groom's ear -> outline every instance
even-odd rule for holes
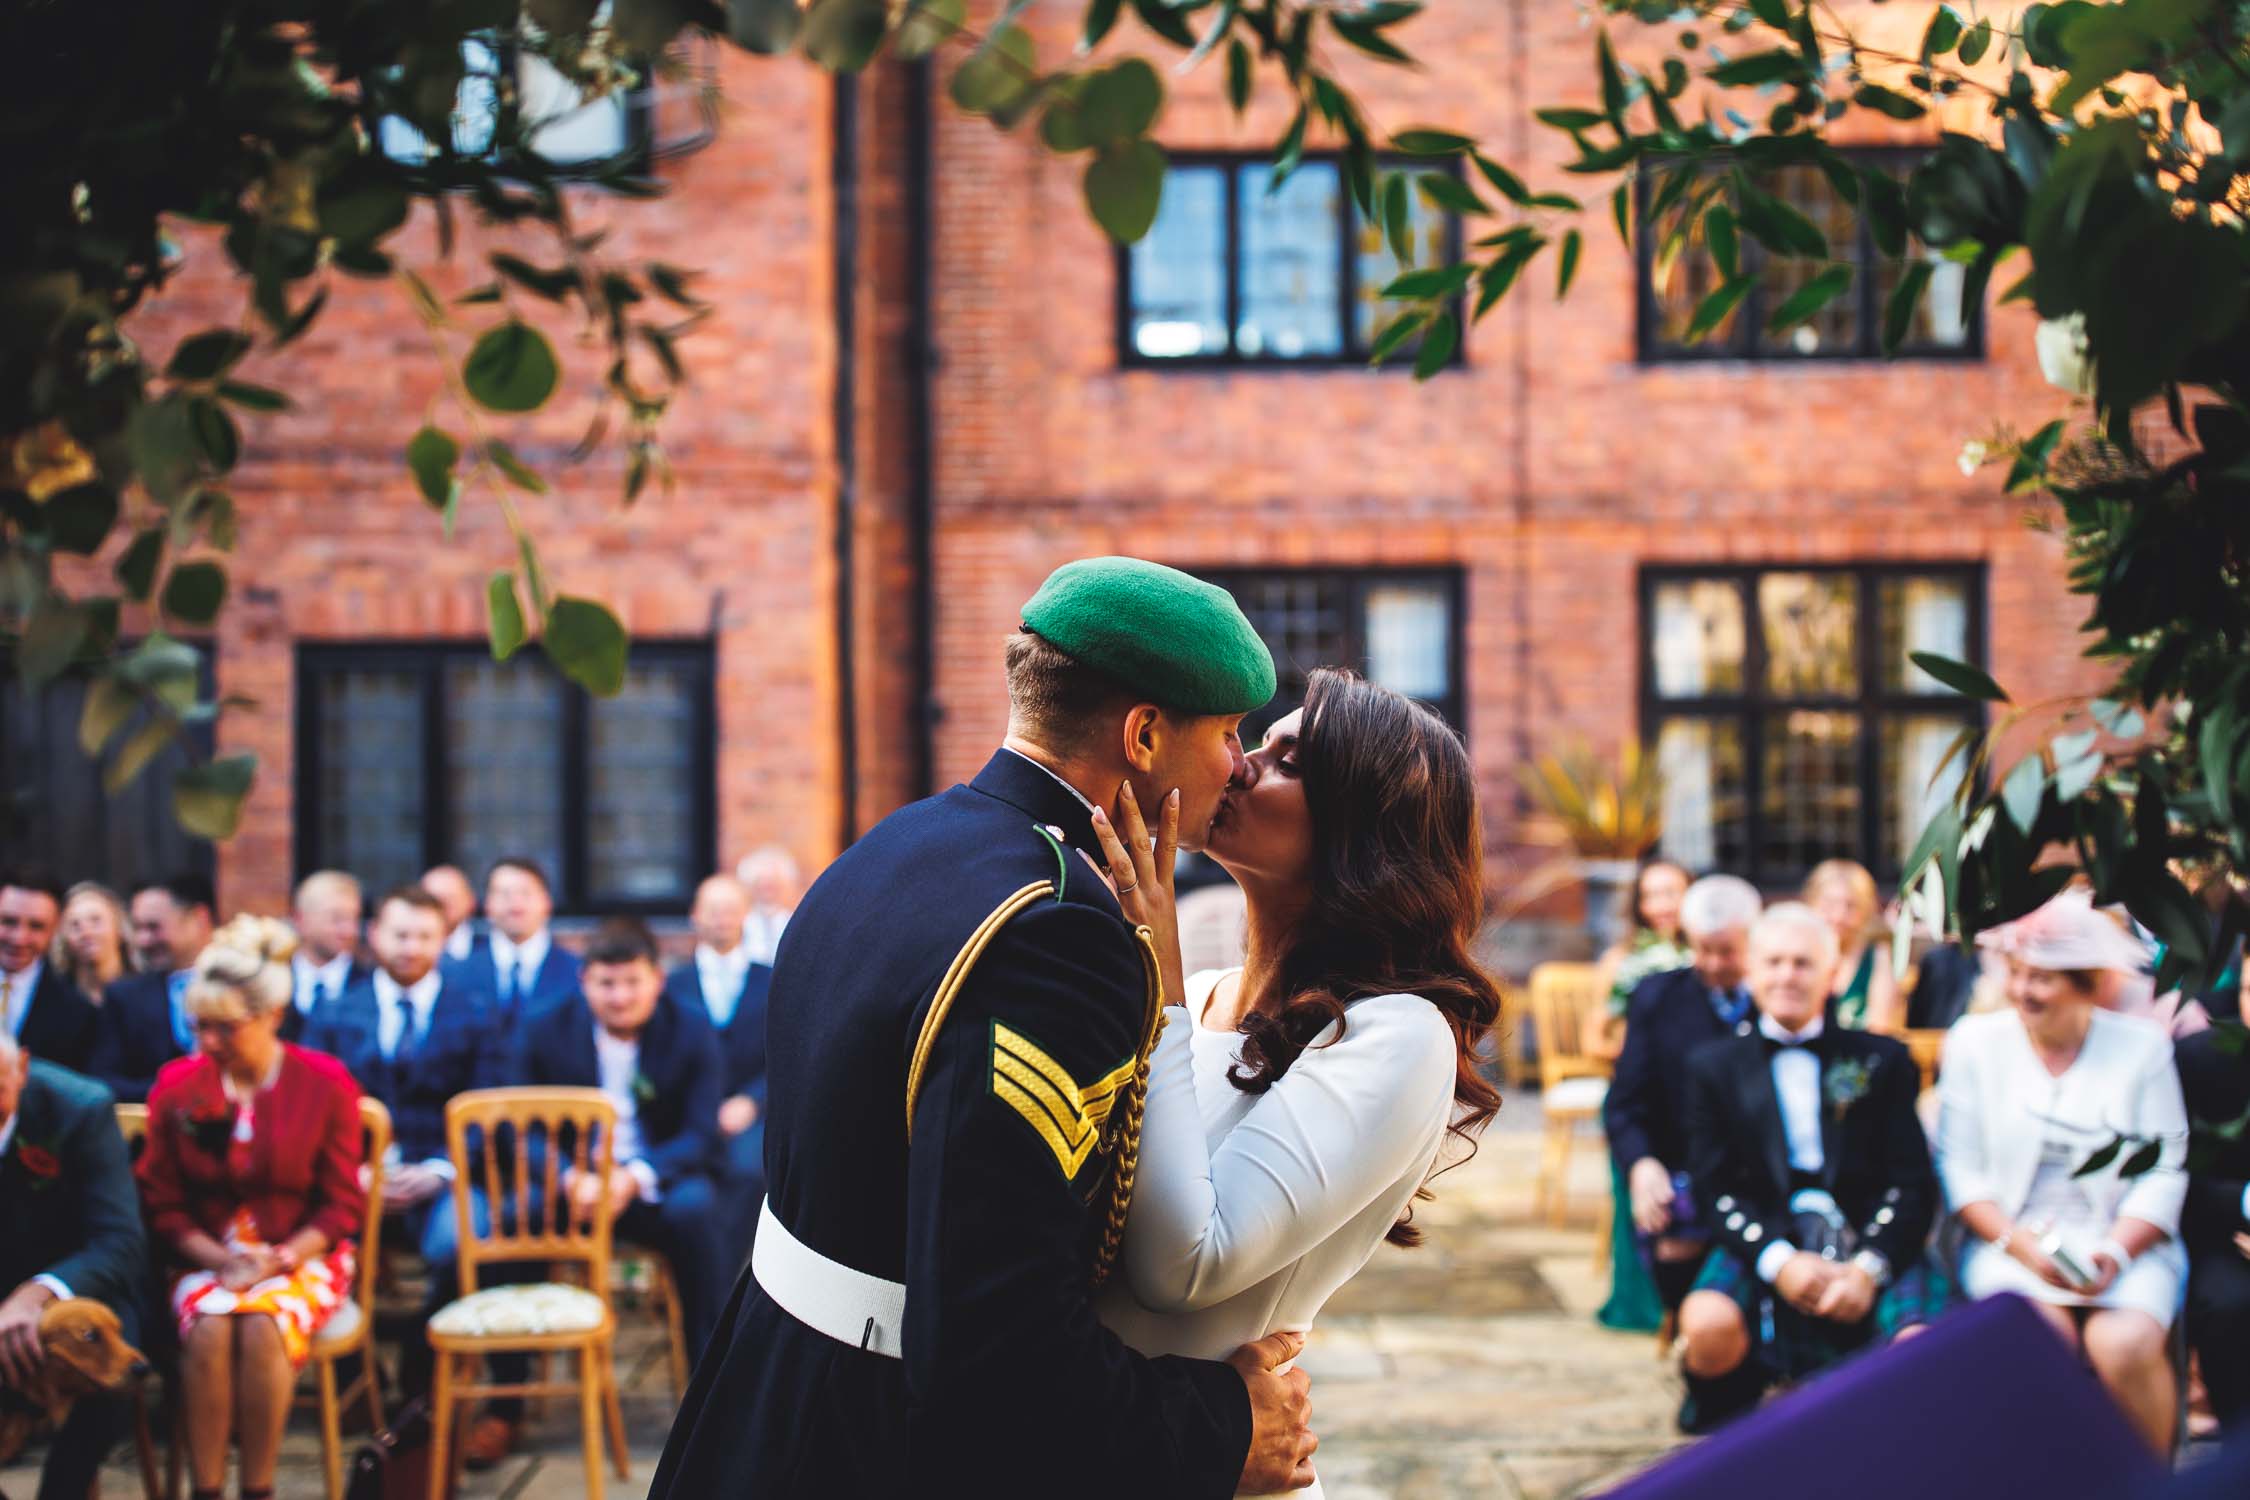
[[[1135,704],[1127,713],[1122,724],[1122,747],[1125,759],[1132,769],[1145,774],[1154,770],[1160,752],[1163,729],[1163,710],[1154,703]]]

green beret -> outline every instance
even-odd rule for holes
[[[1135,558],[1103,557],[1073,561],[1055,570],[1020,611],[1023,625],[1075,659],[1109,674],[1155,702],[1184,713],[1211,715],[1245,714],[1264,706],[1276,693],[1276,673],[1269,651],[1227,591],[1174,569]]]

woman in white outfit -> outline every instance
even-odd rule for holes
[[[1135,1189],[1117,1277],[1096,1300],[1101,1320],[1140,1352],[1214,1358],[1273,1332],[1309,1330],[1322,1304],[1387,1241],[1408,1247],[1420,1240],[1409,1218],[1451,1132],[1464,1154],[1500,1099],[1473,1067],[1474,1050],[1500,1015],[1500,991],[1469,954],[1482,913],[1482,839],[1471,766],[1456,736],[1434,712],[1346,672],[1313,673],[1304,708],[1274,723],[1222,804],[1206,848],[1244,888],[1248,917],[1244,964],[1181,977],[1170,887],[1178,812],[1168,801],[1154,850],[1129,799],[1120,808],[1121,831],[1096,816],[1126,914],[1155,931],[1172,1005],[1152,1065]],[[1320,1494],[1309,1464],[1299,1472],[1300,1494]]]
[[[2032,1300],[2085,1358],[2153,1448],[2168,1453],[2174,1431],[2176,1391],[2166,1335],[2182,1304],[2187,1262],[2176,1234],[2185,1191],[2186,1116],[2168,1035],[2154,1023],[2103,1010],[2094,1002],[2106,972],[2137,970],[2141,948],[2075,891],[1979,939],[2006,957],[2009,1009],[1966,1017],[1951,1030],[1941,1062],[1938,1166],[1950,1201],[1972,1239],[1961,1265],[1963,1290],[1974,1298],[2012,1291]],[[2090,1173],[2084,1169],[2106,1152],[2106,1163]]]

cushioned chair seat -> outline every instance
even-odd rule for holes
[[[608,1313],[603,1299],[586,1289],[560,1284],[503,1285],[484,1289],[446,1305],[430,1319],[429,1330],[440,1335],[502,1337],[593,1332],[604,1325]]]
[[[356,1298],[342,1303],[316,1333],[313,1340],[315,1348],[347,1344],[356,1338],[363,1324],[361,1308]]]
[[[1594,1113],[1602,1108],[1609,1086],[1608,1079],[1588,1076],[1563,1080],[1544,1091],[1542,1102],[1544,1109],[1551,1112]]]

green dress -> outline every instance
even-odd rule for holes
[[[1660,1328],[1665,1309],[1652,1277],[1642,1259],[1633,1222],[1628,1182],[1611,1156],[1613,1205],[1610,1252],[1611,1284],[1609,1297],[1596,1315],[1600,1325],[1623,1331],[1650,1333]],[[1642,932],[1621,965],[1607,1003],[1613,1015],[1625,1015],[1632,989],[1651,975],[1687,967],[1694,957],[1685,944],[1664,940],[1653,933]]]
[[[1868,1010],[1877,945],[1871,942],[1863,948],[1861,959],[1847,988],[1835,997],[1833,1003],[1838,1022],[1844,1029],[1866,1030]]]

